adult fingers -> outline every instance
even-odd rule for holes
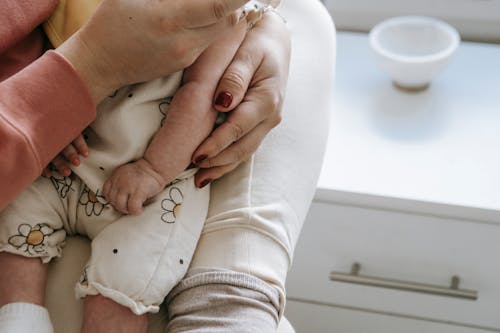
[[[195,178],[195,186],[199,188],[203,188],[209,184],[213,181],[219,178],[235,169],[240,163],[233,163],[231,164],[205,169],[201,169],[196,173]]]
[[[254,128],[261,122],[262,122],[267,113],[262,113],[260,108],[255,108],[255,103],[248,102],[244,102],[233,112],[229,114],[226,120],[210,134],[208,138],[204,140],[202,144],[196,149],[193,155],[193,162],[198,166],[207,166],[207,164],[202,164],[204,160],[212,158],[235,142],[245,136],[248,132]]]
[[[198,45],[197,49],[203,50],[214,42],[214,40],[227,33],[230,29],[234,29],[237,24],[239,20],[240,11],[238,11],[229,15],[223,19],[209,25],[201,27],[191,28],[188,32],[188,36],[185,38],[189,38],[193,45]]]
[[[237,163],[241,163],[249,159],[252,154],[256,151],[267,134],[273,127],[265,121],[257,126],[250,132],[239,140],[230,145],[230,146],[217,155],[212,158],[208,158],[201,163],[197,164],[199,168],[208,168],[222,166]]]
[[[198,166],[203,166],[202,161],[212,158],[220,153],[229,146],[255,129],[263,121],[266,125],[268,131],[277,125],[281,122],[281,105],[283,97],[281,93],[275,89],[273,78],[261,82],[248,91],[244,101],[232,112],[228,116],[226,120],[217,128],[211,134],[196,150],[193,155],[193,162]],[[256,134],[262,134],[259,130]]]
[[[251,44],[247,44],[243,43],[231,63],[227,68],[220,81],[216,90],[214,104],[214,108],[219,111],[224,112],[232,110],[243,100],[251,81],[260,64],[263,60],[264,54],[258,49],[253,51],[250,47]]]
[[[184,13],[188,13],[186,19],[188,27],[194,28],[206,26],[217,22],[224,19],[248,2],[250,0],[197,0],[199,1],[182,2],[185,9]]]
[[[287,81],[288,65],[290,57],[290,43],[288,31],[281,21],[273,15],[267,15],[251,30],[247,33],[246,37],[231,63],[226,70],[220,81],[216,90],[214,102],[214,108],[219,111],[224,112],[233,110],[247,95],[247,90],[268,80],[274,80],[274,86],[270,86],[271,89],[284,93],[284,89]]]

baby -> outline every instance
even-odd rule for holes
[[[199,189],[194,186],[195,168],[189,168],[193,152],[210,133],[218,114],[212,107],[212,99],[219,80],[239,47],[248,29],[260,18],[267,7],[257,2],[251,2],[242,9],[241,21],[246,16],[249,22],[238,22],[233,32],[216,41],[185,71],[151,81],[122,87],[98,105],[98,117],[84,132],[91,153],[85,159],[74,161],[73,173],[60,174],[55,172],[50,178],[40,177],[0,214],[0,250],[26,257],[39,258],[45,263],[60,255],[67,234],[87,235],[92,241],[92,254],[76,287],[77,297],[100,294],[129,308],[137,315],[157,311],[166,295],[186,273],[206,218],[209,196],[209,185]],[[60,0],[58,7],[44,26],[51,43],[57,47],[87,21],[100,1],[94,0]],[[13,288],[4,284],[1,288]]]

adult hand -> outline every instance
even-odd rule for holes
[[[193,163],[202,169],[195,176],[195,186],[202,187],[236,168],[241,163],[247,160],[257,149],[269,131],[281,122],[281,110],[287,83],[290,58],[290,36],[283,19],[273,12],[268,12],[248,33],[232,62],[221,79],[215,95],[215,107],[218,111],[225,112],[231,111],[224,122],[197,148],[193,155]]]
[[[170,74],[189,66],[210,43],[237,23],[239,16],[238,9],[249,0],[171,0],[167,1],[147,0],[103,0],[91,19],[77,33],[55,50],[71,62],[89,88],[94,101],[98,103],[114,90],[125,85],[149,80]]]

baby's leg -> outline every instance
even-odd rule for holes
[[[6,304],[14,302],[26,302],[41,305],[43,305],[45,287],[47,271],[47,265],[42,263],[39,258],[29,258],[14,254],[3,252],[0,255],[0,307]]]
[[[47,311],[43,306],[44,295],[47,272],[47,265],[42,263],[39,258],[27,258],[14,254],[2,252],[0,257],[0,333],[7,333],[11,332],[22,333],[29,333],[33,332],[44,333],[53,333],[52,325]]]
[[[201,142],[209,135],[213,128],[218,113],[212,108],[213,97],[218,83],[224,72],[234,56],[245,35],[247,27],[244,21],[237,25],[231,33],[224,36],[210,45],[190,67],[185,70],[183,78],[183,84],[175,94],[169,108],[165,124],[157,133],[148,147],[144,157],[154,166],[161,166],[160,170],[166,170],[171,173],[163,177],[171,180],[190,165],[192,155]]]
[[[129,308],[117,303],[110,299],[101,295],[94,296],[86,296],[85,301],[84,321],[81,333],[137,333],[146,332],[147,330],[148,319],[147,314],[139,315],[134,314]]]
[[[0,333],[8,332],[25,333],[32,332],[51,333],[53,330],[47,310],[43,307],[47,269],[47,263],[51,258],[60,254],[61,244],[65,238],[61,216],[63,208],[59,195],[49,179],[39,179],[27,189],[9,206],[0,215]]]

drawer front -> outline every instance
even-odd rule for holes
[[[466,327],[426,321],[367,312],[352,310],[341,308],[317,305],[293,301],[288,301],[285,314],[291,323],[297,333],[378,333],[382,332],[387,333],[456,333],[487,333],[488,331]]]
[[[292,298],[309,300],[382,312],[445,321],[489,329],[500,329],[500,226],[398,212],[315,202],[312,206],[297,246],[293,266],[288,278],[287,287],[288,295]],[[354,262],[361,263],[360,275],[450,287],[452,277],[456,275],[460,278],[459,289],[478,290],[478,300],[469,300],[332,281],[329,277],[331,271],[350,273]]]

